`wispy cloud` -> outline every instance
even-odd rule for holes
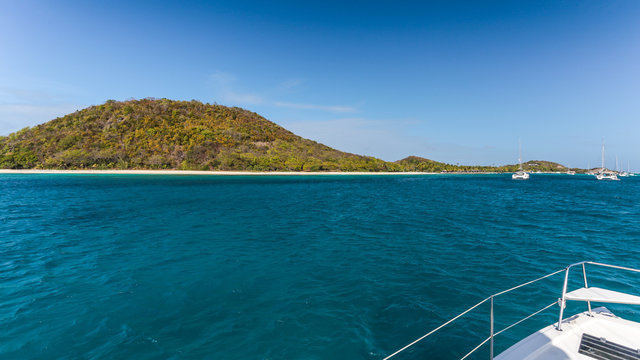
[[[84,108],[84,105],[64,104],[55,104],[51,105],[47,104],[5,103],[0,103],[0,135],[5,135],[18,130],[27,126],[31,126],[42,123],[78,110]]]
[[[76,104],[72,104],[63,98],[62,89],[59,94],[54,91],[44,90],[40,87],[28,88],[0,87],[0,135],[5,135],[18,130],[27,126],[31,126],[45,122],[85,107],[84,105]]]
[[[299,135],[322,143],[340,150],[352,153],[374,156],[389,161],[397,160],[411,154],[423,154],[428,152],[429,146],[425,139],[416,137],[406,133],[396,125],[403,121],[393,120],[375,120],[356,117],[311,121],[300,121],[282,122],[283,126]]]
[[[217,71],[209,75],[209,80],[216,85],[221,86],[226,85],[226,86],[230,85],[234,82],[236,81],[236,77],[232,74],[227,72],[219,71]]]
[[[500,159],[500,154],[505,152],[492,146],[473,146],[450,143],[415,131],[415,119],[372,119],[356,117],[339,118],[313,121],[282,121],[281,125],[299,135],[319,142],[339,150],[357,154],[374,156],[389,161],[395,161],[411,155],[415,155],[446,162],[466,164],[486,164],[482,159],[491,158]],[[509,163],[505,160],[497,164]]]
[[[276,90],[280,92],[287,92],[297,88],[304,83],[304,79],[300,78],[291,78],[284,81],[277,86],[276,85]]]
[[[221,97],[222,101],[225,101],[237,104],[254,105],[259,105],[264,103],[264,99],[259,95],[251,93],[238,93],[230,90],[226,90],[221,93]]]
[[[304,110],[311,110],[338,113],[354,113],[359,111],[355,106],[343,105],[328,105],[308,103],[301,103],[282,101],[273,99],[273,97],[283,96],[284,93],[289,93],[294,89],[304,83],[304,79],[298,78],[291,78],[286,80],[272,88],[271,91],[258,93],[254,91],[246,91],[240,90],[243,88],[234,74],[222,71],[217,71],[209,75],[208,82],[213,89],[217,101],[234,105],[260,105],[293,109]]]
[[[338,113],[348,113],[357,112],[357,109],[355,107],[342,105],[319,105],[315,104],[295,103],[277,101],[273,104],[278,107],[282,107],[295,109],[312,110],[319,110]]]
[[[232,74],[227,72],[217,71],[209,76],[209,84],[213,87],[216,96],[220,102],[229,103],[232,105],[259,105],[264,103],[264,100],[262,96],[254,93],[238,91],[237,89],[237,78]]]

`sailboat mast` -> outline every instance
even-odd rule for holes
[[[522,156],[521,145],[521,141],[519,138],[519,170],[522,170]]]
[[[605,166],[605,147],[604,140],[603,138],[602,145],[602,158],[601,162],[602,164],[602,170],[604,170]]]

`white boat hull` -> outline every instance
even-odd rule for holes
[[[584,333],[599,338],[604,338],[608,342],[633,349],[640,349],[640,323],[627,320],[615,316],[604,307],[600,307],[592,310],[593,317],[587,312],[578,314],[563,320],[562,331],[557,330],[555,324],[550,325],[525,338],[509,348],[494,358],[498,360],[536,360],[577,359],[591,360],[595,358],[578,353]]]
[[[614,181],[618,181],[619,179],[616,174],[596,174],[596,179],[599,180],[605,180]]]

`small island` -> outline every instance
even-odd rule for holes
[[[147,99],[123,101],[108,100],[104,104],[89,107],[33,127],[24,129],[0,138],[0,169],[70,170],[187,170],[210,171],[289,172],[354,172],[377,173],[422,172],[433,173],[500,173],[517,171],[517,165],[494,166],[476,166],[454,165],[414,156],[393,162],[384,161],[374,157],[346,153],[297,135],[253,112],[241,108],[191,101],[147,98]],[[530,161],[523,164],[525,170],[533,172],[567,172],[566,166],[546,161]]]

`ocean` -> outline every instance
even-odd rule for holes
[[[2,174],[0,178],[0,359],[381,359],[488,296],[584,259],[640,268],[640,177],[602,183],[587,175],[532,175],[530,181],[514,181],[507,175],[289,176],[237,176]],[[484,304],[395,359],[455,359],[464,355],[489,335],[489,307]],[[559,298],[563,282],[560,274],[495,299],[495,326],[497,331]],[[640,274],[587,266],[590,285],[638,293]],[[557,305],[496,337],[496,354],[528,334],[557,320]],[[610,305],[612,312],[640,322],[640,308]],[[569,304],[567,314],[587,310],[582,304]],[[569,285],[578,287],[582,274],[576,271]],[[484,345],[475,358],[487,359],[489,349]]]

